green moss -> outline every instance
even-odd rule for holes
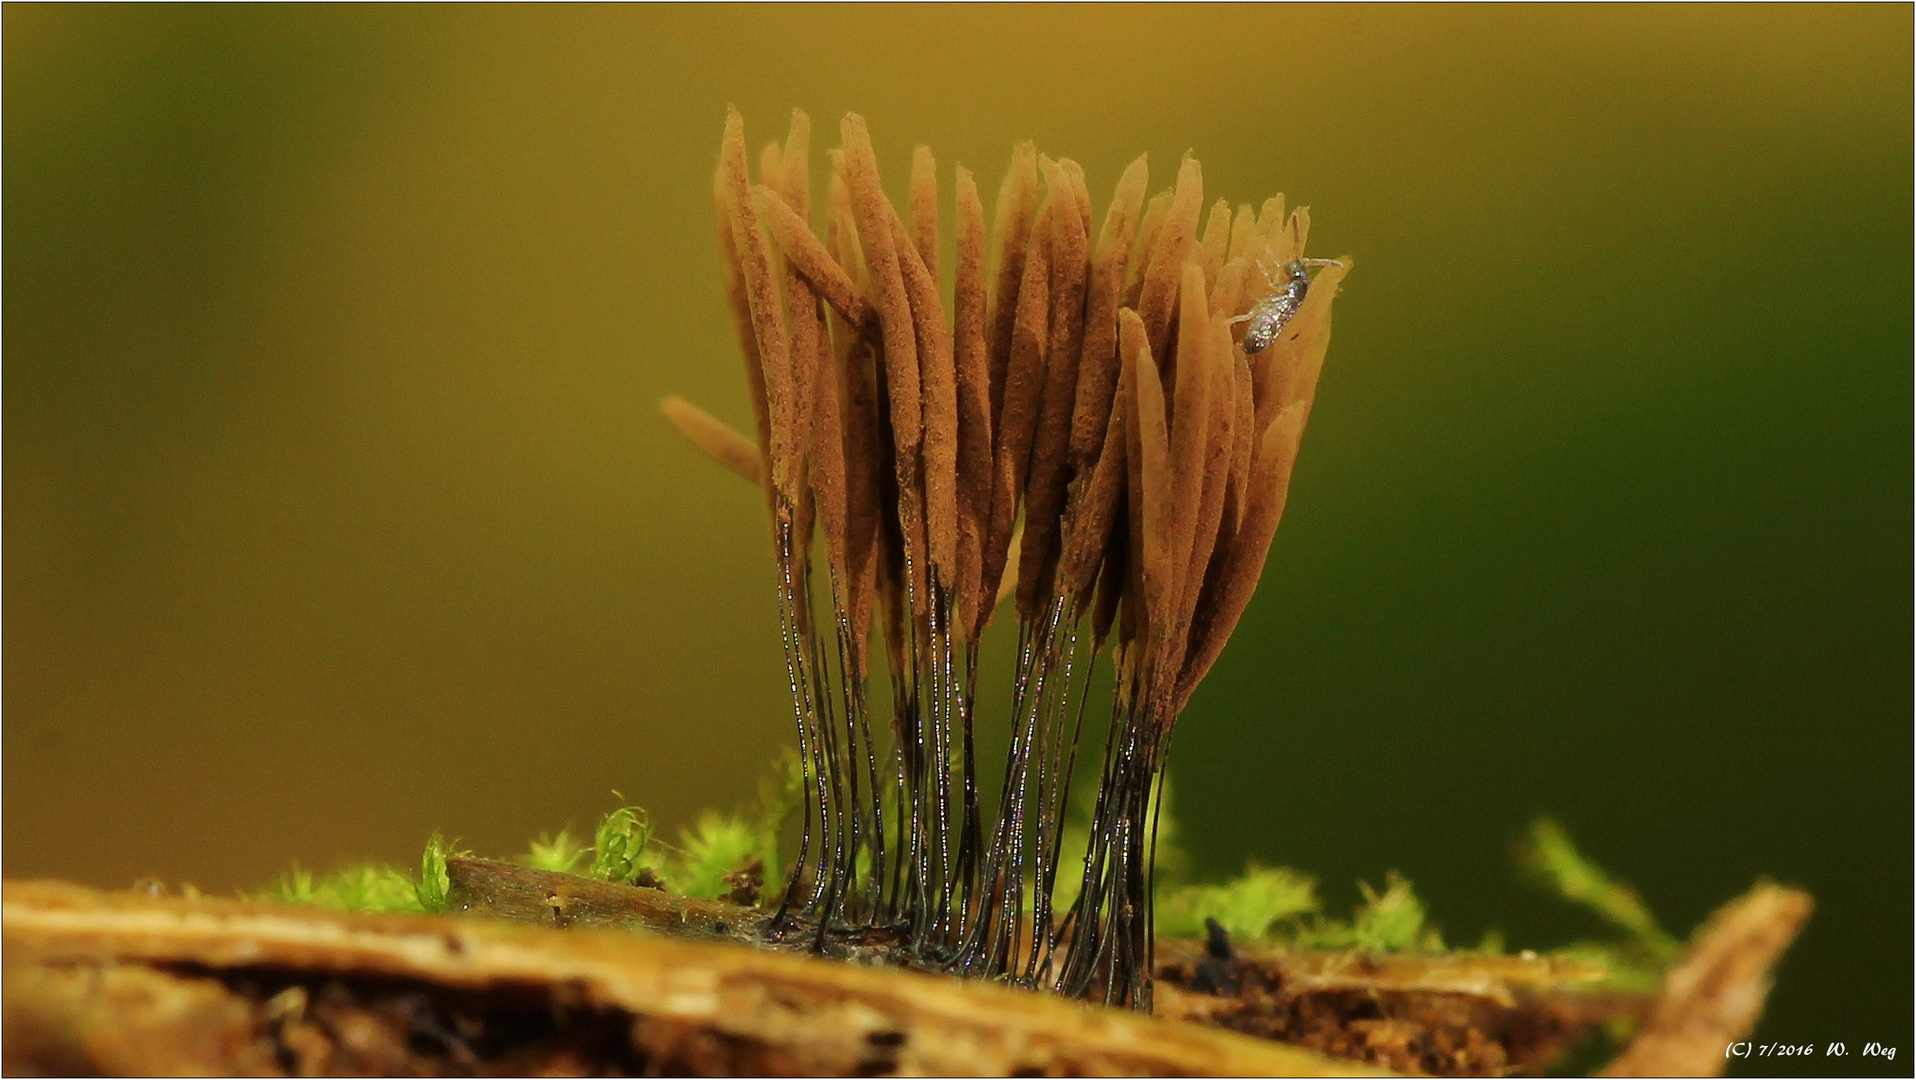
[[[1620,989],[1650,990],[1658,984],[1662,973],[1681,951],[1681,943],[1663,929],[1633,888],[1616,880],[1577,849],[1562,826],[1545,817],[1534,822],[1519,854],[1520,861],[1540,883],[1570,902],[1588,909],[1624,934],[1619,940],[1579,942],[1557,950],[1554,954],[1590,960],[1604,965],[1612,972],[1610,983]]]
[[[1427,925],[1427,909],[1410,882],[1394,871],[1386,873],[1386,888],[1380,893],[1364,882],[1357,883],[1364,899],[1349,920],[1319,919],[1297,930],[1290,942],[1297,947],[1321,949],[1354,949],[1378,952],[1409,952],[1434,953],[1446,951],[1440,932],[1433,926]]]
[[[1203,937],[1206,919],[1214,919],[1237,941],[1279,943],[1301,948],[1350,949],[1390,952],[1444,950],[1440,933],[1426,925],[1426,908],[1409,883],[1394,871],[1387,874],[1382,893],[1359,881],[1364,900],[1347,921],[1322,916],[1314,878],[1289,868],[1250,865],[1242,875],[1220,884],[1181,884],[1190,861],[1181,848],[1169,780],[1161,786],[1156,807],[1158,818],[1158,894],[1154,904],[1156,934],[1166,937]],[[1082,858],[1084,838],[1068,832],[1066,857]],[[1076,832],[1081,835],[1086,827],[1078,823]]]
[[[647,848],[652,836],[652,827],[645,811],[637,806],[626,805],[619,807],[603,816],[595,830],[591,861],[584,876],[616,884],[629,884],[635,882],[643,869],[647,868]]]
[[[692,828],[681,833],[678,855],[671,863],[670,881],[675,891],[689,897],[716,898],[731,890],[722,878],[761,856],[764,838],[758,825],[742,816],[705,811]]]
[[[760,783],[757,805],[749,810],[731,813],[708,810],[702,813],[691,827],[680,831],[677,846],[656,854],[654,865],[673,892],[690,897],[718,898],[733,890],[726,877],[755,863],[768,879],[781,869],[779,834],[799,805],[803,794],[803,776],[797,754],[789,750],[773,761]]]
[[[1429,953],[1447,952],[1440,930],[1429,922],[1427,907],[1410,882],[1395,872],[1387,873],[1382,891],[1359,881],[1362,900],[1347,920],[1322,914],[1313,879],[1292,869],[1252,865],[1240,876],[1220,884],[1164,885],[1162,878],[1155,907],[1157,933],[1164,937],[1202,937],[1205,918],[1214,918],[1238,941],[1275,943],[1297,948]],[[1520,861],[1545,885],[1568,901],[1590,909],[1623,934],[1619,940],[1575,943],[1552,953],[1597,962],[1614,973],[1610,983],[1619,988],[1649,989],[1680,950],[1680,943],[1661,928],[1639,896],[1578,851],[1562,827],[1546,819],[1533,824]],[[1502,933],[1492,929],[1469,951],[1499,956],[1506,948]],[[1160,865],[1180,863],[1182,853],[1159,851]],[[1068,832],[1067,845],[1082,853],[1082,839]],[[1176,828],[1166,800],[1164,814],[1174,838]]]
[[[514,861],[523,866],[544,871],[563,873],[577,873],[579,867],[592,853],[592,848],[573,838],[569,826],[559,830],[556,834],[544,833],[530,844],[527,852]]]
[[[759,806],[755,825],[759,841],[758,853],[769,876],[782,870],[783,864],[780,849],[780,835],[798,809],[804,793],[804,781],[800,758],[795,750],[787,747],[770,763],[759,784]]]
[[[416,900],[421,910],[431,913],[445,913],[449,907],[450,880],[446,865],[447,858],[469,854],[446,841],[440,832],[435,831],[428,840],[422,855],[420,876],[415,885]]]
[[[1444,952],[1446,945],[1408,879],[1390,871],[1381,890],[1360,881],[1362,900],[1346,919],[1324,914],[1314,879],[1293,869],[1252,864],[1241,875],[1221,883],[1187,883],[1189,860],[1180,845],[1171,784],[1162,785],[1155,802],[1158,833],[1156,931],[1160,937],[1202,937],[1206,918],[1216,919],[1235,940],[1300,948],[1429,953]],[[612,883],[659,882],[679,895],[715,899],[732,891],[725,877],[757,861],[769,881],[783,873],[779,836],[805,796],[798,756],[789,750],[772,762],[760,784],[757,805],[738,813],[705,812],[670,845],[659,841],[645,810],[624,804],[602,816],[586,845],[567,828],[541,835],[516,862],[533,869],[580,874]],[[1553,954],[1592,960],[1613,971],[1612,986],[1649,989],[1679,950],[1680,942],[1663,930],[1638,895],[1579,852],[1561,826],[1546,819],[1534,822],[1519,857],[1536,879],[1566,900],[1589,909],[1622,933],[1616,941],[1580,942]],[[384,864],[354,865],[320,877],[297,865],[256,898],[371,912],[446,912],[450,883],[445,860],[466,853],[435,831],[424,847],[418,877]],[[1089,805],[1076,798],[1061,840],[1056,912],[1068,911],[1088,839]],[[1503,935],[1492,930],[1471,952],[1502,954]],[[890,813],[898,812],[895,793],[887,791]]]
[[[296,865],[263,892],[252,897],[279,902],[309,904],[361,912],[418,912],[426,910],[420,903],[413,878],[402,871],[385,864],[365,864],[347,867],[322,876]]]
[[[1614,879],[1579,852],[1561,826],[1545,817],[1533,822],[1527,841],[1520,850],[1520,861],[1546,884],[1565,899],[1591,910],[1605,921],[1625,932],[1624,946],[1661,966],[1677,956],[1681,944],[1663,929],[1634,890]]]
[[[1166,937],[1202,937],[1205,933],[1205,919],[1213,918],[1237,941],[1270,940],[1279,923],[1316,913],[1320,908],[1313,879],[1287,868],[1252,865],[1241,876],[1223,884],[1183,886],[1161,892],[1155,904],[1156,934]]]

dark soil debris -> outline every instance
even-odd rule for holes
[[[1577,972],[1552,972],[1549,961],[1537,961],[1537,970],[1524,971],[1522,958],[1327,956],[1264,951],[1251,955],[1228,952],[1228,942],[1215,932],[1207,943],[1161,943],[1158,1013],[1294,1045],[1346,1060],[1366,1062],[1401,1073],[1438,1076],[1540,1075],[1608,1019],[1641,1017],[1647,1006],[1645,997],[1599,990]]]

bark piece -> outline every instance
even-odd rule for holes
[[[1215,987],[1215,965],[1196,941],[1170,940],[1159,944],[1157,1015],[1216,1025],[1418,1075],[1455,1076],[1544,1075],[1571,1048],[1605,1022],[1635,1020],[1648,1006],[1645,995],[1607,988],[1607,969],[1587,961],[1535,956],[1432,955],[1297,951],[1255,945],[1232,950],[1227,989]]]
[[[1665,974],[1662,993],[1645,1025],[1621,1055],[1601,1072],[1606,1076],[1720,1076],[1732,1058],[1727,1049],[1753,1032],[1773,982],[1771,970],[1802,928],[1814,905],[1808,893],[1771,884],[1760,884],[1745,895],[1721,908],[1698,930],[1684,956]]]
[[[354,1020],[357,1041],[389,1056],[343,1064],[346,1072],[555,1071],[563,1051],[572,1050],[570,1071],[699,1075],[1378,1075],[1373,1070],[1248,1037],[998,987],[720,944],[607,931],[545,929],[471,918],[361,915],[233,901],[157,899],[49,883],[8,883],[5,888],[7,1071],[66,1066],[74,1071],[179,1072],[187,1059],[212,1073],[275,1072],[286,1033],[329,995],[343,1000],[337,1015]],[[531,1038],[580,1027],[596,1038],[580,1046],[539,1044],[545,1055],[525,1061],[487,1039],[516,1020]],[[136,994],[77,994],[58,985],[66,973],[89,966],[132,973]],[[210,1032],[199,1044],[232,1052],[159,1057],[163,1040],[128,1038],[130,1032]],[[334,1033],[323,1055],[353,1041]],[[177,968],[206,973],[181,981]]]

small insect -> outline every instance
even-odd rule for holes
[[[1230,319],[1231,326],[1245,321],[1250,324],[1243,335],[1242,346],[1246,354],[1259,353],[1271,345],[1288,321],[1296,315],[1307,295],[1310,283],[1309,268],[1344,264],[1335,259],[1308,259],[1300,258],[1282,264],[1284,280],[1280,281],[1262,261],[1258,263],[1273,291],[1259,299],[1246,314]]]

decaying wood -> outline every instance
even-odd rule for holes
[[[1611,1020],[1638,1021],[1653,1005],[1649,994],[1618,991],[1605,984],[1612,972],[1592,960],[1536,956],[1381,954],[1254,947],[1234,950],[1226,968],[1207,963],[1203,945],[1173,938],[1159,947],[1157,1016],[1300,1046],[1333,1057],[1416,1075],[1541,1075],[1571,1047]],[[452,907],[544,926],[642,929],[709,940],[730,940],[769,949],[805,950],[814,939],[809,929],[788,934],[777,944],[765,940],[766,912],[717,901],[682,898],[652,889],[615,885],[479,859],[451,859]],[[869,931],[831,942],[834,955],[860,965],[912,968],[920,965],[895,936]]]
[[[1772,983],[1771,970],[1809,916],[1814,903],[1806,892],[1764,883],[1715,913],[1697,932],[1685,956],[1665,974],[1661,995],[1642,1030],[1603,1074],[1609,1076],[1718,1076],[1728,1063],[1727,1047],[1747,1037],[1754,1030]]]
[[[1224,972],[1205,969],[1205,954],[1194,941],[1160,942],[1156,1011],[1159,1016],[1207,1024],[1309,1048],[1343,1060],[1366,1062],[1411,1075],[1464,1076],[1542,1075],[1568,1050],[1609,1020],[1638,1018],[1647,1007],[1646,996],[1606,989],[1607,968],[1589,962],[1537,956],[1409,955],[1246,949],[1238,952]]]
[[[938,1074],[1361,1075],[1383,1068],[1414,1075],[1539,1075],[1600,1024],[1643,1021],[1643,1030],[1603,1075],[1719,1076],[1726,1044],[1747,1036],[1757,1021],[1775,962],[1806,920],[1812,901],[1799,891],[1764,884],[1724,907],[1701,928],[1657,995],[1616,990],[1602,964],[1568,957],[1392,954],[1248,947],[1220,956],[1194,940],[1164,940],[1158,951],[1156,1018],[917,971],[896,941],[872,933],[834,942],[835,961],[806,956],[809,932],[767,942],[765,909],[472,859],[449,859],[453,917],[349,915],[321,908],[94,890],[46,881],[5,885],[5,1072],[9,1074],[691,1074],[934,1075]]]
[[[500,861],[455,856],[447,860],[449,910],[556,928],[613,929],[646,931],[702,940],[758,940],[768,914],[759,908],[720,901],[679,896],[660,889],[609,883],[576,875],[531,869]]]
[[[1225,1032],[993,986],[657,935],[515,925],[485,918],[359,915],[234,901],[111,894],[58,883],[9,883],[4,887],[6,1072],[431,1075],[448,1073],[738,1075],[1364,1075],[1367,1071],[1313,1053]]]

